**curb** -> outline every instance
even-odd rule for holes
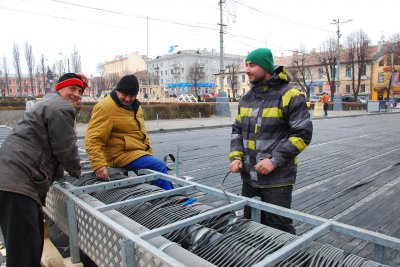
[[[149,134],[153,134],[166,133],[177,132],[194,130],[211,129],[230,127],[232,126],[232,123],[228,124],[214,125],[205,126],[187,127],[183,128],[169,129],[164,129],[150,130],[146,132]],[[395,114],[398,112],[379,112],[375,113],[371,113],[359,114],[340,116],[326,116],[312,118],[312,120],[331,119],[339,118],[354,117],[362,116],[381,115]],[[76,138],[80,139],[84,139],[84,136],[79,136]]]

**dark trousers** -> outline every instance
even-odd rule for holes
[[[272,204],[287,208],[291,207],[293,185],[273,188],[254,188],[249,184],[244,182],[242,189],[242,195],[250,198],[255,197],[260,197],[261,201]],[[293,220],[285,217],[262,211],[261,214],[261,223],[270,227],[284,231],[295,235],[295,229],[292,224]],[[244,217],[246,218],[251,219],[251,208],[245,205],[244,212]]]
[[[44,233],[43,214],[40,206],[36,201],[29,197],[19,194],[4,191],[0,191],[0,226],[3,234],[6,251],[6,261],[7,267],[40,267],[41,258],[43,249]]]
[[[324,103],[323,105],[324,113],[325,111],[325,116],[329,115],[328,114],[328,108],[329,104],[328,103]]]

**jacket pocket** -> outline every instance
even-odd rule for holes
[[[128,135],[124,136],[125,145],[124,149],[127,150],[143,150],[147,147],[146,146],[142,141],[143,137],[143,135],[140,131],[136,131]]]

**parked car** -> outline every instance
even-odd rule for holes
[[[355,102],[354,100],[354,96],[350,95],[344,95],[346,96],[341,96],[342,102]],[[357,99],[358,104],[359,103],[366,103],[366,100],[359,97]]]

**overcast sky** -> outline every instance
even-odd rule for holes
[[[1,37],[0,42],[0,57],[6,56],[10,72],[14,72],[12,61],[12,47],[14,42],[19,45],[21,56],[21,63],[25,68],[24,45],[26,41],[31,45],[38,63],[41,54],[45,54],[49,65],[72,53],[75,47],[80,51],[83,71],[86,75],[96,75],[96,64],[114,59],[116,55],[129,54],[136,51],[151,58],[168,53],[170,46],[177,45],[177,50],[190,49],[215,49],[218,53],[220,48],[219,28],[220,16],[218,0],[92,0],[0,0]],[[289,55],[303,44],[306,49],[319,48],[322,42],[332,37],[336,38],[337,25],[332,24],[334,18],[342,22],[353,20],[339,25],[342,34],[341,43],[344,44],[345,36],[361,29],[368,34],[373,44],[377,44],[383,35],[387,39],[392,35],[399,32],[400,18],[399,14],[400,2],[393,0],[380,1],[372,0],[357,1],[353,0],[292,0],[278,1],[256,0],[226,0],[224,6],[224,24],[228,24],[224,36],[224,52],[245,55],[256,47],[270,47],[276,55]]]

